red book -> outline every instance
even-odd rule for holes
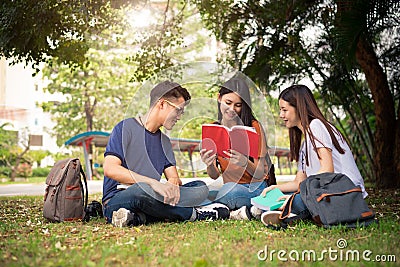
[[[202,127],[202,144],[201,146],[203,149],[212,150],[220,156],[225,157],[228,156],[222,152],[225,151],[229,152],[230,149],[235,150],[243,154],[254,158],[258,158],[259,140],[259,136],[255,129],[252,127],[238,125],[231,128],[222,125],[216,124],[203,124]]]

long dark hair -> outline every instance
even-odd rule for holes
[[[239,116],[244,126],[252,126],[252,120],[256,120],[252,111],[251,106],[251,101],[249,87],[246,82],[242,79],[234,77],[223,84],[219,91],[220,98],[224,95],[232,92],[236,93],[241,97],[242,103],[242,107]],[[222,114],[220,108],[220,104],[218,101],[218,121],[221,122],[222,118]]]
[[[296,109],[297,114],[300,119],[300,121],[305,133],[305,138],[309,138],[319,158],[320,156],[317,151],[315,142],[316,138],[313,134],[309,126],[313,119],[319,119],[325,126],[331,138],[333,145],[341,154],[345,153],[344,149],[340,146],[338,141],[335,136],[335,134],[339,135],[343,142],[344,138],[337,128],[326,120],[318,106],[314,97],[311,91],[307,86],[301,85],[292,85],[281,92],[278,98],[287,102]],[[298,127],[289,128],[290,148],[290,155],[292,160],[299,161],[299,153],[301,144],[302,132]],[[306,146],[306,165],[309,166],[308,153],[308,149]]]

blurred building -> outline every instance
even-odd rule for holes
[[[54,96],[43,92],[43,81],[40,74],[33,76],[34,72],[31,68],[26,67],[22,64],[10,65],[6,59],[0,58],[0,125],[7,123],[4,129],[15,132],[21,142],[27,142],[29,138],[30,146],[30,150],[46,150],[52,153],[56,153],[60,150],[56,143],[56,139],[49,135],[47,129],[51,129],[54,124],[50,118],[50,114],[44,113],[42,109],[36,104],[45,101],[53,101]],[[21,143],[21,146],[25,145]]]

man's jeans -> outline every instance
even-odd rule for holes
[[[238,184],[233,182],[229,182],[223,185],[217,193],[213,202],[216,202],[224,204],[231,210],[235,210],[245,206],[249,208],[251,207],[251,198],[260,195],[263,189],[267,187],[267,181],[258,182],[247,184]],[[204,202],[203,205],[209,204],[211,202]],[[212,191],[210,196],[216,192]]]
[[[180,186],[180,199],[177,205],[173,206],[163,203],[163,197],[157,193],[146,183],[136,183],[124,190],[122,190],[113,196],[104,206],[104,215],[109,223],[111,222],[113,211],[117,211],[120,208],[125,208],[136,213],[141,212],[146,216],[146,222],[148,223],[160,221],[183,221],[191,219],[195,215],[193,207],[199,205],[207,198],[209,190],[206,184],[201,181],[193,181]]]

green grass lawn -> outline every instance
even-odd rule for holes
[[[393,205],[398,207],[399,202],[397,193],[393,195],[377,195],[370,203],[377,211],[380,223],[370,227],[350,230],[341,228],[333,229],[320,228],[309,222],[299,224],[284,231],[277,231],[266,228],[260,221],[208,221],[177,223],[162,223],[130,228],[116,228],[107,224],[101,219],[96,219],[85,224],[80,222],[60,223],[48,223],[42,216],[42,197],[0,197],[0,266],[257,266],[306,265],[312,263],[318,266],[341,266],[345,264],[351,266],[399,266],[400,258],[400,227],[398,210],[394,211],[387,207]],[[100,200],[101,194],[90,195],[89,200]],[[377,262],[379,258],[390,262]]]

